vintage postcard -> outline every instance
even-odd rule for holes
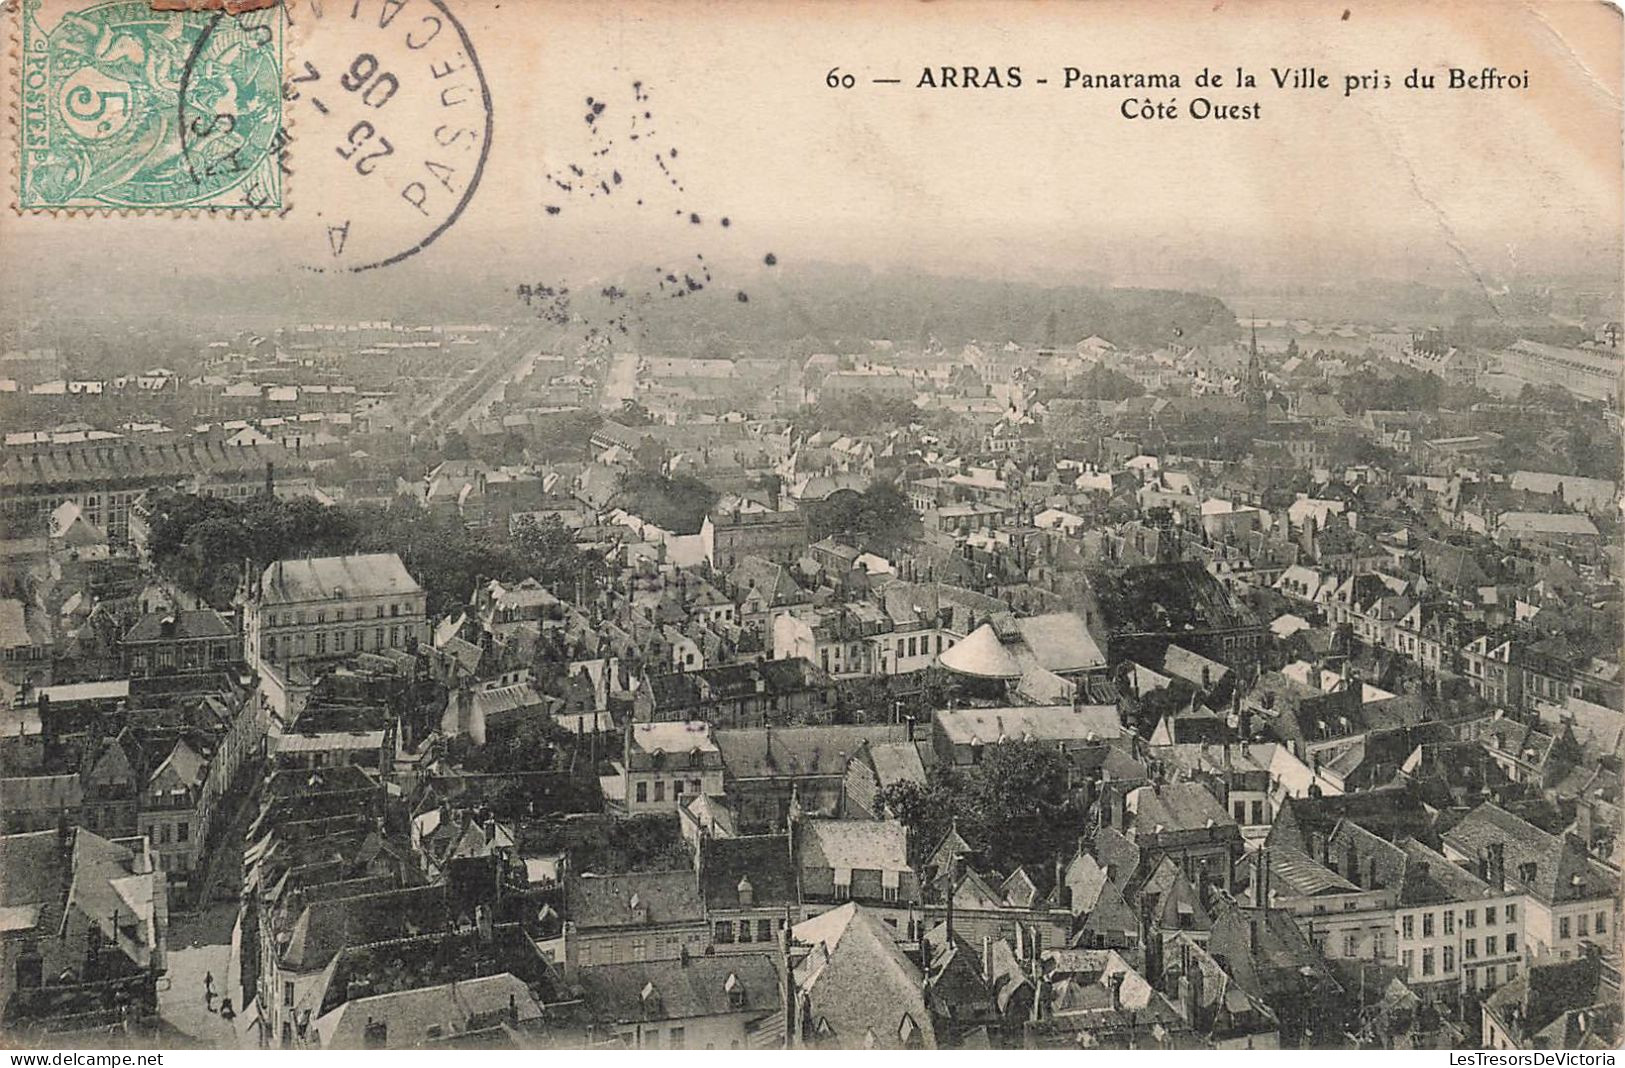
[[[1612,1065],[1621,1042],[1621,781],[1625,750],[1622,306],[1625,302],[1625,17],[1599,2],[830,0],[8,0],[3,19],[0,252],[0,1045],[60,1065],[111,1047],[131,1066],[326,1050],[414,1050],[463,1057],[566,1048],[653,1058],[684,1050],[1082,1051],[1114,1062],[1266,1049],[1365,1051],[1463,1063]]]

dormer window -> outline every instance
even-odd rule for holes
[[[754,889],[747,876],[741,878],[737,886],[738,901],[741,906],[750,906],[754,904]]]
[[[746,1005],[746,996],[745,991],[736,974],[730,972],[724,984],[724,988],[727,994],[730,1008],[741,1011]]]

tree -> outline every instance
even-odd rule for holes
[[[1021,865],[1046,867],[1058,856],[1070,851],[1085,822],[1080,798],[1071,787],[1071,766],[1065,754],[1039,742],[1005,742],[983,747],[980,762],[964,769],[938,766],[924,786],[910,783],[893,784],[882,791],[881,800],[910,831],[912,848],[919,857],[935,848],[952,825],[991,868],[1006,873]]]

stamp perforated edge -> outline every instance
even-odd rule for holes
[[[261,219],[286,217],[293,209],[294,155],[295,138],[291,110],[284,107],[281,114],[281,205],[256,208],[239,206],[150,207],[24,206],[21,201],[22,133],[22,66],[23,0],[0,0],[0,15],[5,21],[6,44],[0,78],[6,98],[7,136],[0,138],[6,156],[4,169],[9,209],[15,216],[77,217],[132,217],[188,219]],[[282,80],[285,85],[299,47],[292,14],[287,8],[294,0],[284,0],[278,5],[282,21]]]

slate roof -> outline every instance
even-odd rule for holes
[[[1089,568],[1086,573],[1107,624],[1115,632],[1165,633],[1170,631],[1242,628],[1257,625],[1257,620],[1227,592],[1215,577],[1198,561],[1136,565],[1123,569]]]
[[[801,867],[806,868],[827,868],[902,872],[910,870],[906,850],[907,833],[902,822],[894,820],[842,820],[808,819],[801,822]]]
[[[524,982],[509,972],[494,975],[473,977],[450,983],[374,995],[344,1002],[317,1019],[313,1025],[324,1049],[363,1049],[369,1026],[384,1025],[388,1048],[397,1049],[425,1045],[430,1042],[429,1027],[441,1028],[447,1036],[495,1018],[505,1019],[511,1005],[521,1026],[541,1019],[544,1010]]]
[[[232,628],[220,614],[210,609],[163,612],[152,612],[145,615],[124,635],[123,642],[128,643],[168,640],[195,640],[230,637],[234,633]],[[173,629],[169,634],[164,633],[164,623],[173,620]]]
[[[1060,612],[1022,618],[1015,621],[1022,638],[1040,665],[1047,670],[1059,674],[1091,670],[1106,666],[1105,657],[1080,616],[1072,612]]]
[[[398,555],[392,552],[346,556],[281,560],[268,564],[261,576],[261,600],[266,606],[335,599],[336,591],[342,590],[345,599],[410,595],[421,593],[422,589],[409,573]]]
[[[1617,888],[1614,881],[1607,878],[1600,868],[1589,861],[1578,843],[1566,836],[1551,835],[1494,804],[1486,802],[1469,813],[1443,836],[1446,844],[1460,854],[1473,858],[1483,855],[1488,844],[1504,844],[1505,858],[1504,874],[1509,885],[1521,886],[1545,903],[1559,903],[1610,896]],[[1526,865],[1533,865],[1533,879],[1525,879]]]
[[[704,838],[700,845],[701,852],[699,888],[707,909],[745,907],[774,907],[798,903],[795,874],[790,861],[789,836],[784,833],[723,838]],[[742,906],[740,883],[748,879],[752,900],[750,906]]]
[[[729,776],[738,779],[843,775],[849,758],[867,741],[870,745],[906,742],[906,726],[882,725],[821,725],[817,726],[725,729],[714,732],[715,746],[720,751]]]
[[[565,916],[583,930],[645,925],[639,910],[647,909],[647,925],[699,923],[704,921],[705,913],[695,873],[689,869],[675,871],[631,873],[612,875],[583,874],[571,875],[566,882]],[[639,909],[632,908],[634,897]]]
[[[792,967],[793,980],[805,996],[814,1034],[825,1034],[838,1044],[851,1048],[872,1047],[888,1049],[903,1048],[905,1027],[925,1049],[937,1045],[932,1019],[922,993],[922,973],[901,950],[891,932],[873,912],[852,902],[797,924],[791,933],[794,943],[813,947],[806,957]]]
[[[606,1024],[664,1020],[676,1021],[743,1013],[756,1018],[782,1009],[776,958],[768,953],[756,953],[582,967],[577,974],[585,1006],[592,1019]]]

